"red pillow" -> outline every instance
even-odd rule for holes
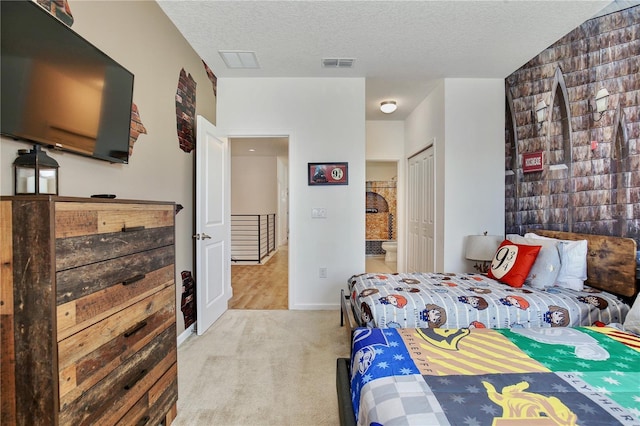
[[[491,263],[491,266],[487,274],[489,278],[492,278],[513,287],[522,287],[534,263],[541,248],[539,245],[534,246],[528,245],[516,244],[508,240],[504,240],[498,248]]]

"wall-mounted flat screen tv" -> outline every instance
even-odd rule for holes
[[[5,136],[115,163],[127,163],[129,156],[129,138],[134,75],[34,2],[29,0],[16,1],[0,1],[1,13],[1,106],[0,132]]]

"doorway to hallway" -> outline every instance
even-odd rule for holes
[[[275,251],[253,264],[249,262],[231,262],[231,284],[233,295],[229,303],[229,309],[288,309],[288,266],[289,262],[288,239],[288,136],[280,137],[230,137],[231,165],[231,215],[247,215],[275,217]],[[233,261],[233,246],[246,250],[252,237],[245,228],[238,229],[237,236],[232,226],[231,239]],[[263,241],[259,230],[255,247],[262,247]],[[269,240],[274,237],[269,231]]]
[[[229,309],[252,309],[275,310],[288,310],[288,245],[282,245],[263,265],[231,265],[231,277],[233,292],[233,296],[229,302]]]

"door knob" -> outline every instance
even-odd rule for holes
[[[201,233],[203,234],[196,234],[192,236],[194,239],[198,240],[202,239],[202,240],[206,239],[210,239],[213,238],[205,233]]]

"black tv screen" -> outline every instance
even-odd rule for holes
[[[129,138],[134,75],[34,2],[24,1],[0,1],[1,13],[1,91],[0,132],[6,136],[116,163],[127,163],[129,155]]]

